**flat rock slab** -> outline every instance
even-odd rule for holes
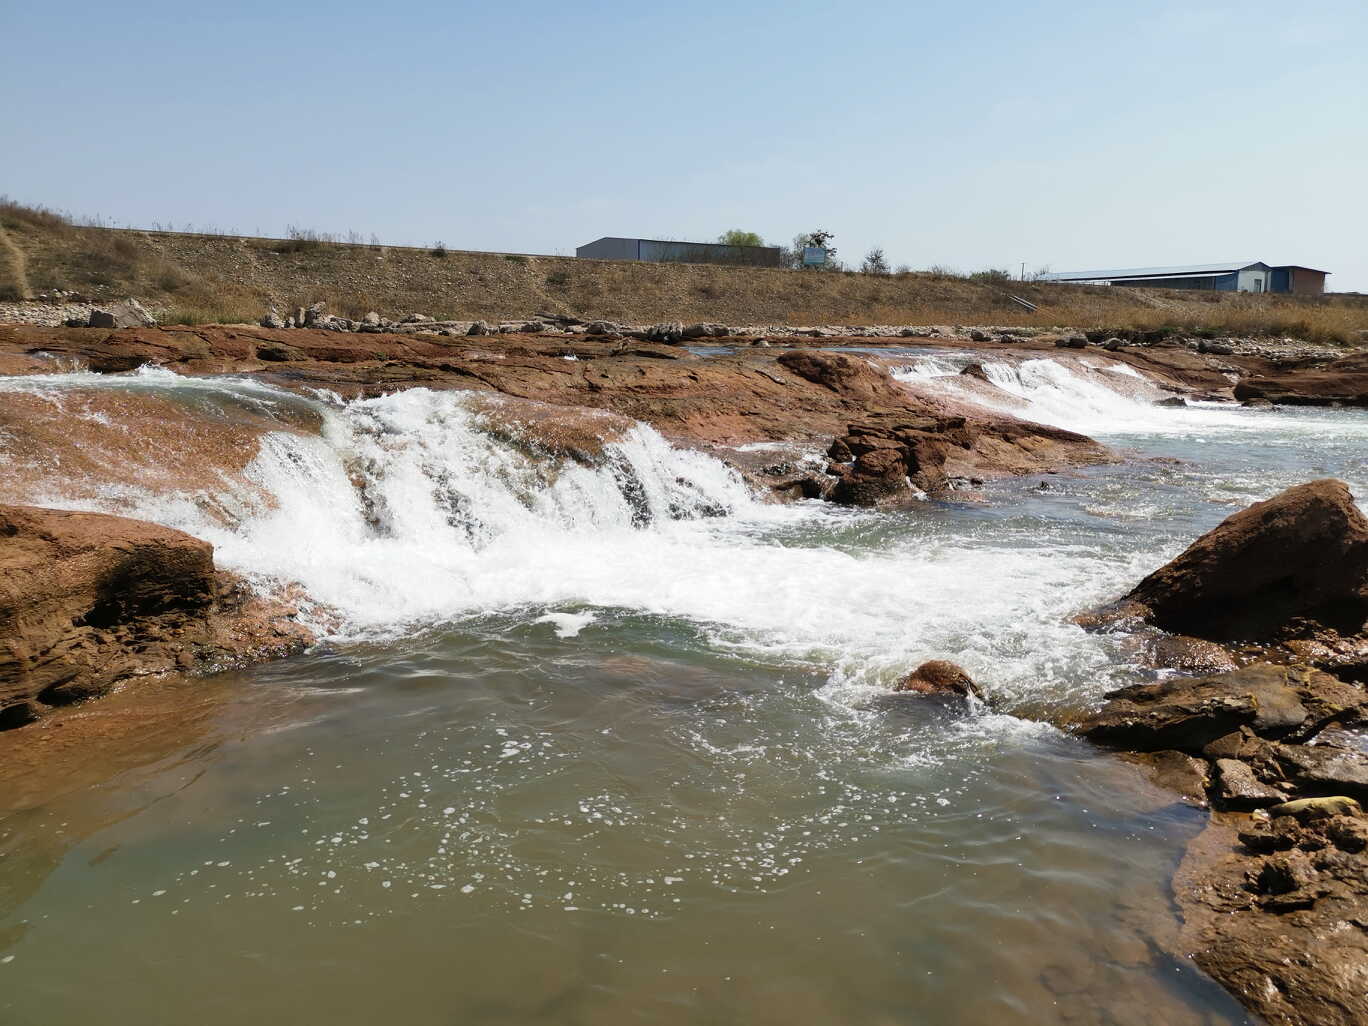
[[[1255,664],[1235,671],[1201,678],[1175,678],[1153,683],[1135,685],[1110,693],[1102,709],[1077,723],[1077,731],[1097,743],[1130,751],[1151,752],[1169,749],[1200,756],[1206,746],[1247,726],[1259,738],[1305,740],[1330,723],[1359,723],[1368,711],[1368,697],[1364,690],[1319,671],[1267,664]]]

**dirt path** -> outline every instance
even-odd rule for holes
[[[16,291],[17,298],[22,299],[32,298],[26,272],[27,262],[23,251],[6,232],[0,224],[0,248],[8,252],[11,271],[12,283]]]

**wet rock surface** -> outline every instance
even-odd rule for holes
[[[101,694],[122,683],[156,674],[202,670],[242,660],[276,657],[303,650],[313,637],[293,620],[294,610],[285,604],[253,596],[235,577],[214,570],[212,545],[178,531],[124,517],[0,505],[0,728],[21,726],[37,719],[47,709]]]
[[[982,699],[982,692],[967,672],[955,663],[945,660],[931,660],[922,664],[894,685],[895,692],[945,697]]]
[[[374,396],[408,387],[485,391],[559,406],[596,408],[650,423],[674,441],[707,447],[726,460],[726,448],[764,440],[827,445],[857,424],[876,434],[892,432],[890,445],[902,448],[902,460],[917,459],[920,490],[950,490],[955,481],[1043,471],[1113,459],[1107,449],[1084,436],[973,408],[965,409],[897,383],[885,369],[859,356],[810,351],[772,353],[749,348],[704,359],[681,347],[625,337],[555,339],[528,335],[474,336],[343,334],[329,331],[208,328],[147,328],[113,331],[0,326],[0,372],[32,374],[82,367],[101,372],[126,372],[148,364],[192,375],[233,374],[256,377],[298,391],[325,388],[346,397]],[[844,472],[797,487],[813,495],[826,492]],[[776,484],[792,491],[795,481],[786,475]],[[902,497],[912,497],[911,487],[896,488]]]

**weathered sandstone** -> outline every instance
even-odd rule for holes
[[[154,674],[203,670],[241,660],[275,657],[299,651],[313,640],[309,632],[294,621],[292,608],[253,596],[238,580],[214,569],[212,546],[178,531],[128,518],[27,507],[0,506],[0,727],[16,727],[34,720],[47,708],[98,695],[126,681]]]

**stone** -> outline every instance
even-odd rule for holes
[[[622,335],[622,327],[612,322],[599,320],[591,322],[586,326],[586,334],[613,337],[617,337]]]
[[[1232,671],[1238,668],[1238,663],[1228,650],[1216,643],[1184,635],[1166,635],[1156,639],[1152,647],[1154,665],[1187,673],[1206,675]]]
[[[1346,796],[1325,796],[1319,797],[1297,799],[1271,807],[1267,810],[1270,817],[1292,817],[1301,823],[1334,816],[1363,816],[1363,810],[1358,801]]]
[[[402,319],[400,323],[407,324],[414,324],[425,323],[433,321],[433,317],[419,313],[411,313]]]
[[[1223,758],[1215,762],[1215,796],[1224,807],[1243,811],[1279,804],[1286,800],[1287,795],[1276,789],[1260,782],[1248,765],[1235,759]]]
[[[1349,796],[1362,802],[1368,800],[1368,754],[1357,750],[1326,745],[1283,745],[1276,748],[1273,756],[1285,777],[1301,792],[1326,796]]]
[[[986,342],[990,340],[990,337],[987,333],[980,329],[973,329],[969,331],[969,337],[972,341],[979,342]]]
[[[1198,807],[1206,807],[1207,774],[1206,765],[1203,761],[1181,752],[1169,750],[1150,753],[1141,753],[1130,757],[1145,770],[1147,776],[1158,786],[1176,793],[1189,803]]]
[[[979,687],[965,671],[955,663],[944,660],[932,660],[922,664],[893,686],[895,691],[929,695],[982,699],[982,693]]]
[[[1327,838],[1340,850],[1354,854],[1362,853],[1368,849],[1368,822],[1361,818],[1350,816],[1338,816],[1331,820],[1326,829]]]
[[[488,322],[481,320],[477,320],[470,325],[467,334],[473,336],[480,336],[489,335],[493,333],[492,329]]]
[[[1181,396],[1173,396],[1153,401],[1153,405],[1158,407],[1187,408],[1187,401]]]
[[[1260,892],[1266,894],[1286,894],[1300,889],[1315,880],[1316,872],[1309,859],[1304,856],[1292,855],[1279,855],[1269,858],[1263,865],[1258,876],[1257,885]]]
[[[371,311],[366,313],[363,319],[364,324],[378,327],[381,323],[381,318],[377,311]]]
[[[121,682],[225,660],[260,647],[263,654],[296,652],[313,638],[281,610],[265,616],[234,580],[215,571],[212,545],[173,529],[124,517],[16,506],[0,506],[0,729],[24,726],[49,708],[100,695]]]
[[[285,322],[273,308],[263,316],[260,321],[260,326],[269,329],[282,329],[286,326]]]
[[[1086,347],[1088,343],[1086,336],[1080,335],[1071,335],[1057,338],[1054,345],[1059,348],[1081,349]]]
[[[1236,671],[1199,678],[1174,678],[1122,688],[1107,695],[1103,709],[1080,720],[1076,730],[1097,743],[1132,751],[1174,749],[1196,755],[1213,742],[1243,728],[1265,739],[1299,739],[1332,722],[1358,721],[1364,716],[1368,694],[1321,672],[1262,663],[1250,665]]]
[[[89,326],[100,328],[129,328],[153,326],[157,323],[154,317],[135,299],[130,298],[92,311],[89,318]]]
[[[1323,479],[1294,487],[1229,517],[1170,562],[1141,581],[1124,599],[1148,609],[1147,620],[1165,630],[1217,641],[1256,641],[1274,638],[1291,620],[1300,619],[1348,634],[1360,633],[1368,617],[1368,522],[1342,481]]]
[[[682,322],[666,322],[654,325],[647,329],[644,333],[644,340],[669,344],[675,344],[682,340],[684,328]]]
[[[306,309],[303,313],[303,324],[308,327],[314,326],[318,320],[324,316],[326,309],[326,303],[322,301],[317,301]]]

